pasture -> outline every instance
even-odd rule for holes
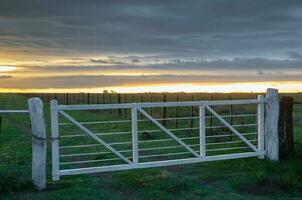
[[[301,154],[302,140],[302,104],[296,104],[294,108],[294,126],[296,158],[275,163],[254,158],[220,161],[156,168],[112,172],[64,177],[58,182],[52,182],[51,177],[51,149],[49,140],[48,155],[48,186],[45,191],[39,192],[35,190],[30,181],[31,165],[31,133],[29,120],[27,114],[14,114],[2,116],[2,124],[0,138],[0,199],[279,199],[302,198],[302,167]],[[256,94],[188,94],[184,93],[174,94],[111,94],[0,94],[0,109],[27,109],[27,97],[39,95],[44,101],[44,110],[46,119],[48,139],[50,136],[50,122],[49,99],[56,98],[62,104],[87,104],[106,103],[180,101],[230,99],[241,99],[256,98]],[[93,146],[91,139],[84,136],[81,131],[72,125],[65,119],[61,117],[61,132],[60,145],[62,145],[62,168],[75,167],[99,166],[103,164],[121,162],[116,160],[102,148]],[[167,127],[174,130],[178,137],[188,137],[193,150],[197,140],[194,136],[198,131],[197,107],[181,108],[157,108],[145,110],[157,119],[170,118],[160,122]],[[143,117],[139,115],[139,122],[138,126],[141,148],[147,149],[142,156],[147,161],[160,159],[159,154],[174,158],[184,158],[189,155],[183,154],[180,148],[166,148],[176,144],[169,140],[159,143],[150,143],[149,140],[163,140],[167,139],[165,135]],[[246,148],[213,117],[207,112],[206,126],[213,127],[207,130],[210,145],[208,154],[214,154],[221,153],[219,143],[224,141],[224,153],[235,152],[245,152]],[[215,108],[221,115],[239,115],[246,114],[246,116],[227,118],[228,122],[237,126],[238,130],[242,131],[251,142],[257,142],[255,136],[255,107],[223,106]],[[87,126],[96,132],[107,133],[107,141],[114,144],[119,151],[124,151],[125,155],[131,158],[128,145],[130,138],[127,134],[131,129],[131,123],[109,124],[91,124]],[[131,112],[125,109],[101,111],[97,110],[85,111],[73,111],[67,112],[81,122],[102,121],[127,121],[131,116]],[[302,94],[285,94],[294,96],[296,102],[302,102]],[[86,148],[66,148],[77,145],[91,145]],[[217,134],[227,135],[223,138],[215,138]],[[119,135],[109,134],[113,132],[124,133]],[[244,124],[249,124],[249,126],[239,126]],[[106,160],[101,163],[97,160]]]

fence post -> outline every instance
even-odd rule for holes
[[[153,116],[153,108],[151,106],[150,110],[151,109],[150,111],[150,115]],[[153,97],[151,92],[150,99],[151,104],[153,101]]]
[[[205,159],[206,155],[206,120],[205,111],[205,107],[206,106],[203,105],[199,106],[199,126],[200,142],[200,153],[201,159]]]
[[[162,119],[162,125],[165,126],[166,126],[167,122],[166,117],[167,119],[167,109],[164,105],[164,107],[162,107],[162,117],[163,121]],[[167,97],[165,93],[163,95],[163,102],[167,102]]]
[[[266,154],[269,160],[276,161],[280,160],[279,159],[279,145],[278,128],[279,108],[279,103],[278,90],[276,89],[268,88],[266,94],[266,101],[267,99],[266,107],[265,128],[265,142]]]
[[[121,104],[121,95],[119,92],[117,95],[117,103],[120,104]],[[118,112],[118,117],[121,117],[121,111],[122,111],[119,107]]]
[[[230,121],[230,125],[233,125],[233,105],[230,105],[229,109]],[[229,100],[232,100],[232,97],[230,93],[229,98]],[[232,135],[231,137],[230,135],[230,141],[234,140],[233,139]]]
[[[194,108],[195,107],[191,106],[191,117],[190,122],[191,134],[193,131],[192,127],[193,129],[193,124],[194,120],[193,122],[194,112]],[[191,100],[192,101],[194,101],[194,96],[192,93]]]
[[[210,135],[214,134],[213,133],[213,127],[212,129],[213,125],[213,116],[211,112],[210,111],[210,116],[209,114],[210,120],[210,125],[208,126],[212,127],[210,129]],[[210,97],[210,101],[213,101],[213,96],[211,93]],[[212,108],[212,106],[209,107]],[[216,139],[215,140],[216,142]]]
[[[179,112],[179,106],[176,106],[175,117],[178,118]],[[176,119],[175,122],[175,127],[178,128],[178,119]],[[176,102],[179,102],[179,96],[180,95],[176,94]]]
[[[138,138],[137,131],[138,127],[137,120],[137,104],[135,103],[133,103],[131,115],[132,125],[132,142],[133,158],[133,164],[137,166],[138,162],[138,157],[139,159],[138,152]]]
[[[260,153],[264,152],[264,138],[265,140],[264,133],[264,110],[265,112],[264,103],[264,96],[262,95],[258,95],[258,100],[261,102],[258,105],[257,111],[257,115],[258,133],[258,149]],[[264,155],[260,155],[262,156],[259,156],[259,159],[264,159]]]
[[[54,181],[59,180],[59,139],[58,118],[58,104],[57,100],[51,100],[50,105],[51,103],[51,129],[52,147],[52,178]]]
[[[280,159],[284,159],[293,158],[294,156],[294,146],[293,125],[293,101],[294,101],[293,97],[285,96],[283,96],[280,101],[279,125],[279,130],[278,128],[279,134],[279,139]]]
[[[0,135],[2,132],[2,116],[0,114]]]
[[[30,98],[28,101],[28,105],[31,123],[32,129],[32,177],[33,183],[37,188],[39,190],[43,190],[46,186],[46,152],[47,148],[46,137],[46,132],[44,116],[43,107],[43,103],[41,99],[39,98]]]
[[[87,99],[87,104],[90,104],[90,93],[87,93],[87,98],[86,101]]]

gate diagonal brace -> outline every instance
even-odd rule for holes
[[[211,108],[207,105],[204,106],[217,118],[226,126],[236,135],[251,148],[256,152],[258,152],[258,149],[243,136],[225,120],[216,112]]]
[[[180,139],[171,132],[156,120],[145,111],[141,108],[138,108],[138,109],[142,114],[156,125],[165,132],[171,137],[175,140],[182,146],[190,152],[199,159],[200,155],[196,153],[193,149],[186,144]]]
[[[84,126],[81,123],[74,119],[69,115],[65,112],[63,111],[59,111],[62,115],[78,127],[93,138],[98,142],[104,146],[129,164],[133,164],[132,163],[131,161],[116,150],[104,141],[98,137],[92,132]]]

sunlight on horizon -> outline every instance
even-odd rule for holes
[[[43,89],[12,89],[0,88],[0,92],[4,93],[6,92],[11,93],[15,92],[20,93],[32,92],[33,93],[78,93],[82,92],[91,93],[102,93],[105,89],[109,92],[126,93],[139,93],[160,92],[158,93],[167,92],[190,92],[221,93],[226,93],[239,92],[248,93],[255,92],[253,93],[265,92],[267,88],[277,88],[281,92],[287,93],[291,93],[302,92],[302,81],[288,81],[286,82],[256,82],[234,83],[221,83],[217,84],[213,83],[193,84],[189,83],[185,84],[164,84],[142,85],[133,85],[114,87],[108,87],[86,88],[63,88],[57,89],[53,88]]]
[[[113,87],[107,89],[112,90],[121,93],[132,93],[155,92],[195,92],[220,93],[243,92],[265,92],[267,88],[278,88],[280,92],[297,92],[302,91],[302,81],[300,82],[261,82],[253,83],[255,82],[249,83],[221,83],[217,84],[213,83],[197,84],[165,84],[157,85],[139,86],[117,87]]]
[[[0,65],[0,72],[6,72],[11,71],[16,69],[16,67],[12,66],[10,66]]]

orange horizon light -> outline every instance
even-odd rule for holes
[[[0,92],[5,93],[78,93],[82,92],[91,93],[100,93],[105,90],[112,91],[120,93],[138,93],[161,92],[184,92],[188,93],[193,92],[218,93],[252,93],[250,92],[256,93],[265,92],[267,88],[277,88],[280,92],[287,93],[297,93],[302,91],[302,81],[284,81],[282,82],[248,82],[240,83],[242,82],[226,83],[201,83],[199,84],[191,83],[171,84],[173,83],[163,84],[157,84],[135,85],[124,85],[112,87],[103,87],[81,88],[46,88],[40,89],[30,88],[26,89],[12,88],[0,88]]]

